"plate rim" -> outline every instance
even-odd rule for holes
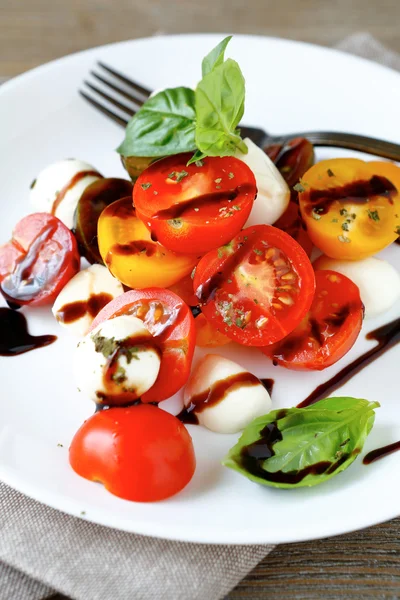
[[[13,87],[30,78],[64,62],[79,56],[90,54],[100,50],[127,45],[138,42],[149,42],[160,39],[171,39],[192,38],[197,37],[203,39],[225,37],[231,34],[234,38],[268,40],[274,42],[297,46],[307,47],[311,49],[321,51],[331,55],[341,55],[350,61],[365,63],[380,70],[384,70],[399,77],[400,77],[400,72],[392,67],[385,65],[371,59],[360,56],[339,48],[320,45],[316,43],[309,42],[282,37],[254,34],[214,32],[210,33],[202,32],[191,33],[185,32],[183,33],[153,35],[127,39],[95,46],[69,53],[60,57],[52,59],[29,69],[21,73],[6,79],[0,86],[0,96]]]
[[[306,536],[284,535],[278,539],[271,538],[268,534],[268,529],[260,529],[259,533],[251,532],[251,541],[244,539],[245,533],[230,530],[218,531],[216,537],[211,537],[208,529],[204,536],[198,529],[194,535],[182,528],[176,531],[176,525],[164,524],[163,531],[160,531],[160,521],[156,521],[154,526],[145,520],[145,527],[141,528],[139,518],[133,519],[131,528],[129,522],[121,523],[105,522],[100,509],[95,509],[95,514],[92,518],[89,510],[84,517],[78,513],[82,507],[78,500],[53,492],[49,493],[45,488],[41,488],[42,493],[29,481],[22,482],[8,469],[0,465],[0,481],[37,502],[66,514],[88,521],[101,526],[113,528],[130,533],[174,541],[179,541],[206,544],[246,545],[261,544],[295,543],[307,540],[321,539],[357,531],[376,524],[382,523],[399,516],[400,511],[371,522],[370,513],[365,517],[360,519],[355,527],[337,527],[337,520],[332,522],[336,527],[327,525],[324,531]],[[182,33],[178,34],[149,36],[108,43],[75,52],[51,60],[7,80],[0,87],[0,99],[9,92],[40,74],[62,65],[65,62],[112,48],[143,42],[149,43],[160,38],[173,41],[184,38],[215,39],[227,35],[223,33]],[[330,55],[341,55],[354,64],[367,63],[370,68],[386,71],[390,75],[400,78],[400,73],[392,68],[336,48],[331,48],[307,42],[272,36],[244,34],[232,34],[237,38],[248,40],[266,40],[294,47],[305,47]]]

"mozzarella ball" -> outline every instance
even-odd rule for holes
[[[88,331],[94,319],[103,307],[116,297],[124,293],[123,285],[115,278],[111,274],[106,267],[98,264],[94,264],[88,268],[81,271],[74,276],[65,286],[56,299],[52,309],[53,314],[57,321],[69,331],[75,335],[83,337]]]
[[[260,381],[236,363],[218,355],[208,354],[202,358],[192,372],[184,391],[184,403],[186,408],[194,404],[193,411],[197,417],[200,424],[213,431],[220,433],[235,433],[240,431],[256,418],[268,413],[271,408],[271,397]],[[235,380],[235,375],[244,374],[243,380]],[[222,389],[224,383],[228,384],[225,390]]]
[[[264,151],[255,144],[248,137],[244,141],[248,149],[248,154],[243,154],[240,150],[236,150],[235,157],[241,160],[251,169],[255,176],[258,193],[251,212],[245,226],[246,227],[259,224],[274,224],[286,210],[288,206],[290,198],[290,189],[277,168]]]
[[[30,200],[36,211],[41,212],[47,212],[53,214],[63,222],[71,230],[74,226],[74,218],[77,205],[85,189],[92,183],[102,177],[93,166],[83,161],[75,159],[67,159],[51,164],[41,171],[32,184],[30,194]]]
[[[356,261],[334,259],[323,255],[317,259],[313,265],[315,270],[331,270],[336,271],[346,276],[358,286],[360,293],[361,299],[365,307],[365,318],[373,317],[390,309],[400,296],[400,276],[396,269],[387,261],[372,257]]]
[[[141,320],[136,317],[128,315],[123,315],[106,321],[100,324],[79,343],[75,353],[74,368],[75,381],[79,390],[94,401],[110,405],[125,404],[138,398],[152,387],[157,379],[160,367],[160,357],[157,349],[143,345],[143,339],[151,343],[152,337]],[[110,377],[110,360],[113,364],[112,373]]]

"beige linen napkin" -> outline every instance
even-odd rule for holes
[[[224,596],[263,558],[274,548],[270,545],[242,546],[205,545],[173,542],[126,533],[96,525],[49,508],[0,483],[0,560],[0,600],[42,600],[57,590],[77,600],[218,600]],[[369,35],[360,33],[352,36],[339,44],[338,48],[376,61],[400,70],[400,56],[386,49]]]

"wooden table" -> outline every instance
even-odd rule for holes
[[[66,54],[105,43],[160,33],[199,32],[232,32],[264,34],[303,40],[325,45],[333,45],[346,36],[357,31],[368,31],[393,49],[400,52],[400,37],[398,33],[400,18],[400,0],[317,0],[169,0],[68,0],[0,0],[0,76],[13,76],[35,66]],[[400,518],[389,523],[360,532],[330,539],[277,547],[229,596],[229,600],[296,599],[378,598],[383,599],[400,598]]]

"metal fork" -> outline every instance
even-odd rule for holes
[[[130,119],[150,96],[151,90],[135,82],[121,73],[103,63],[98,60],[97,65],[101,72],[91,71],[91,75],[96,80],[96,85],[87,80],[83,81],[87,88],[79,92],[91,105],[124,128]],[[400,145],[380,139],[349,133],[322,131],[309,131],[280,135],[272,135],[259,128],[240,125],[242,137],[248,137],[259,146],[263,147],[274,144],[283,144],[289,139],[299,137],[305,137],[315,146],[336,147],[349,149],[366,153],[400,162]],[[118,112],[111,111],[110,105],[116,108]],[[97,82],[102,83],[100,88]],[[104,99],[106,103],[99,101]]]

